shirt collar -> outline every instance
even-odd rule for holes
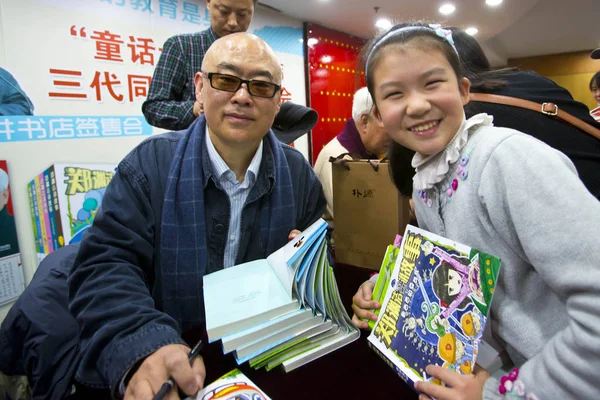
[[[483,113],[474,116],[467,120],[463,119],[461,126],[454,137],[446,147],[441,151],[433,155],[424,155],[417,152],[412,159],[412,167],[416,169],[416,173],[413,179],[413,186],[418,190],[425,190],[430,189],[436,184],[442,181],[445,177],[449,170],[451,165],[459,159],[462,150],[468,142],[469,135],[481,126],[491,126],[493,121],[493,117]]]
[[[236,176],[219,154],[213,144],[208,131],[208,124],[206,124],[205,131],[205,140],[210,162],[216,177],[220,181],[229,175],[234,181]],[[253,157],[245,175],[244,182],[248,181],[249,185],[254,183],[259,172],[263,153],[263,141],[261,141]]]

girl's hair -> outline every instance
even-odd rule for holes
[[[432,288],[436,296],[448,306],[455,300],[458,295],[449,295],[447,291],[448,276],[450,270],[454,270],[451,265],[444,261],[435,269],[431,280],[432,284]],[[468,296],[467,296],[456,309],[464,309],[469,304],[470,300]],[[468,265],[468,259],[452,256],[458,261],[463,264]],[[463,284],[468,284],[467,282],[463,282]]]
[[[596,73],[595,73],[591,79],[589,85],[589,87],[590,91],[594,90],[591,88],[595,85],[596,88],[600,88],[600,71]]]
[[[507,82],[503,76],[508,73],[517,72],[518,68],[512,68],[492,69],[490,63],[483,50],[475,38],[459,28],[454,27],[450,27],[455,46],[459,55],[462,74],[471,81],[471,91],[481,91],[483,92],[496,91],[507,86]]]
[[[375,104],[375,87],[373,75],[375,70],[381,59],[382,50],[391,45],[405,45],[416,40],[416,47],[423,50],[434,49],[442,52],[453,69],[458,79],[463,77],[457,52],[448,40],[438,36],[435,29],[431,28],[428,23],[420,22],[413,23],[404,23],[396,25],[386,32],[372,39],[363,47],[362,54],[362,63],[364,67],[368,89],[372,96]]]
[[[392,140],[387,152],[387,157],[389,160],[389,171],[392,181],[401,195],[411,197],[413,190],[413,177],[415,174],[415,170],[412,166],[412,159],[416,152],[403,146]]]

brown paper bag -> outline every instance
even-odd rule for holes
[[[372,269],[379,270],[388,245],[393,244],[396,234],[402,234],[410,220],[408,203],[409,197],[401,196],[393,184],[389,172],[389,163],[385,160],[339,160],[332,162],[332,167],[334,219],[334,238],[336,262]]]

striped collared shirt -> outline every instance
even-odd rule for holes
[[[234,266],[239,247],[242,211],[248,196],[255,182],[259,172],[262,159],[263,147],[262,140],[247,170],[243,182],[238,182],[234,173],[228,166],[218,153],[210,138],[207,125],[205,132],[206,147],[208,151],[210,161],[215,175],[218,179],[218,181],[229,197],[231,207],[229,228],[226,243],[224,257],[224,268]]]
[[[176,35],[168,39],[165,43],[160,57],[154,71],[147,98],[142,107],[143,112],[149,124],[162,128],[172,130],[178,130],[187,129],[194,120],[193,107],[196,98],[195,94],[194,77],[196,73],[200,72],[204,56],[209,48],[218,38],[215,32],[210,28],[204,31],[193,33]]]

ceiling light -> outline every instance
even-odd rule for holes
[[[503,0],[486,0],[486,4],[490,6],[497,6],[502,3]]]
[[[316,45],[318,43],[318,39],[314,38],[309,38],[307,42],[307,45],[310,47]]]
[[[466,29],[465,32],[472,36],[476,35],[478,33],[478,29],[474,27],[470,27]]]
[[[448,3],[449,4],[445,4],[440,7],[439,12],[445,15],[447,15],[451,14],[455,11],[456,7],[452,4]]]
[[[380,18],[376,21],[375,26],[378,28],[382,30],[388,30],[392,27],[392,23],[389,19],[385,18]]]

